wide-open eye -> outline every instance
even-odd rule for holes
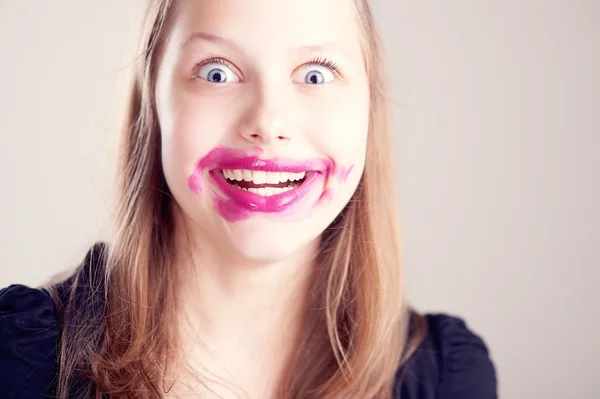
[[[239,78],[237,76],[224,62],[219,60],[215,60],[207,63],[201,66],[197,71],[196,76],[211,83],[219,84],[228,83],[235,83],[239,82]]]
[[[319,85],[328,83],[334,80],[335,78],[334,72],[329,68],[327,67],[315,64],[311,64],[302,68],[296,75],[293,80],[294,82],[299,83],[303,83],[311,85]]]

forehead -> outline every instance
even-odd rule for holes
[[[360,56],[359,25],[353,0],[180,0],[174,17],[173,38],[181,45],[194,41],[194,33],[201,32],[225,38],[233,42],[241,48],[251,50],[255,54],[260,51],[269,52],[314,46],[324,46],[338,49],[350,55]]]

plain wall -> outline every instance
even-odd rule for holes
[[[408,289],[411,300],[420,311],[443,311],[461,316],[486,340],[498,371],[501,398],[600,398],[598,363],[600,352],[599,292],[600,270],[600,1],[500,0],[409,1],[383,0],[373,2],[390,61],[396,128],[397,175]],[[80,261],[91,243],[106,236],[110,205],[111,171],[123,83],[128,79],[144,0],[129,0],[0,0],[0,176],[2,188],[0,203],[0,287],[15,283],[35,285]]]

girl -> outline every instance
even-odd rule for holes
[[[482,340],[469,331],[461,320],[443,315],[420,316],[410,310],[404,298],[391,161],[391,134],[381,47],[366,0],[153,0],[150,4],[122,138],[115,231],[110,245],[95,245],[71,277],[38,290],[14,284],[0,294],[1,391],[5,397],[114,398],[197,398],[441,399],[496,398],[494,369]]]

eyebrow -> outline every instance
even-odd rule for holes
[[[234,41],[221,36],[206,32],[197,31],[190,34],[181,44],[181,48],[185,48],[195,41],[198,40],[202,40],[212,42],[220,46],[229,48],[237,52],[244,52],[242,48],[237,45]],[[334,43],[330,42],[326,42],[326,43],[314,45],[308,45],[294,46],[289,49],[290,53],[304,53],[308,54],[320,52],[338,52],[349,58],[349,55],[344,50]]]
[[[213,42],[224,47],[228,47],[238,51],[242,51],[240,47],[232,41],[223,37],[213,34],[205,32],[193,32],[181,44],[181,48],[184,48],[188,46],[192,43],[200,39],[206,41]]]

